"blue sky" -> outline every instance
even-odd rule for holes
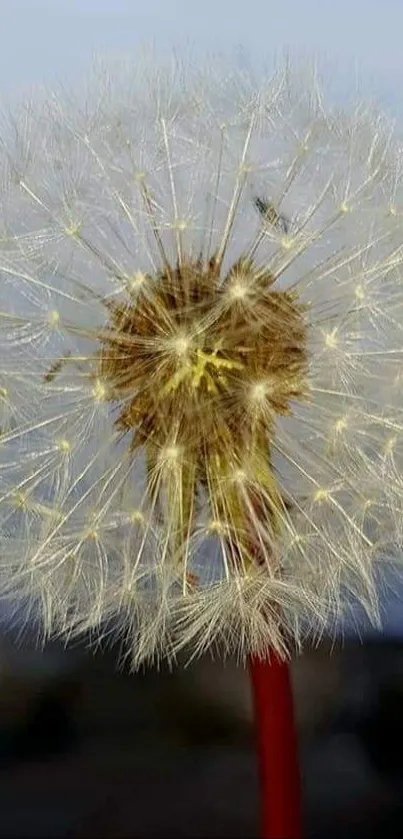
[[[158,49],[167,50],[174,45],[179,50],[189,47],[200,52],[216,51],[231,52],[242,46],[246,54],[262,59],[267,54],[280,51],[285,47],[304,51],[313,49],[338,61],[340,70],[356,61],[364,77],[399,109],[399,101],[392,91],[400,89],[403,78],[403,52],[401,47],[403,27],[403,3],[398,0],[269,0],[164,0],[33,0],[0,0],[1,21],[0,38],[0,92],[9,95],[44,82],[51,83],[57,78],[65,80],[78,78],[91,63],[93,55],[132,53],[136,45],[153,41]]]

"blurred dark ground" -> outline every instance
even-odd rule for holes
[[[150,670],[134,675],[116,670],[116,653],[91,654],[82,649],[64,649],[53,644],[41,652],[28,645],[19,649],[8,636],[1,636],[0,647],[0,839],[11,837],[172,837],[254,837],[258,835],[258,792],[249,688],[246,673],[233,662],[224,665],[206,658],[186,668]],[[403,836],[403,641],[376,637],[362,642],[347,640],[336,648],[324,640],[320,648],[307,652],[292,665],[302,771],[306,837],[363,838]]]

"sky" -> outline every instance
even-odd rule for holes
[[[401,48],[403,25],[403,3],[399,0],[273,0],[142,0],[0,0],[0,93],[10,97],[44,82],[50,85],[54,80],[77,81],[91,64],[94,56],[130,54],[141,44],[154,43],[157,50],[168,51],[174,47],[179,51],[187,49],[201,53],[222,52],[231,54],[240,50],[249,58],[261,60],[268,54],[281,52],[284,48],[300,52],[313,51],[336,62],[336,73],[342,75],[346,68],[356,64],[368,84],[383,98],[400,110],[399,96],[393,93],[403,85],[403,52]]]
[[[11,99],[44,84],[80,81],[96,57],[135,55],[136,48],[149,44],[165,55],[175,48],[178,53],[189,51],[197,54],[222,53],[260,62],[285,50],[298,53],[313,52],[326,61],[340,83],[355,69],[368,89],[403,123],[403,52],[402,48],[403,0],[241,0],[102,0],[0,0],[0,98]],[[389,625],[392,632],[402,625],[401,607],[389,604]]]

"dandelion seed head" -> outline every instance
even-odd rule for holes
[[[48,322],[50,326],[56,327],[58,324],[60,320],[60,313],[56,310],[52,310],[49,314],[48,318]]]
[[[314,492],[314,494],[313,498],[315,503],[325,502],[329,500],[330,494],[328,489],[324,488],[320,488]]]
[[[104,401],[107,397],[107,389],[104,383],[99,379],[97,379],[92,390],[93,396],[96,401]]]
[[[295,239],[291,236],[286,235],[281,238],[280,243],[281,247],[285,250],[287,251],[292,250],[295,245]]]
[[[334,329],[330,332],[325,332],[324,335],[325,345],[328,349],[332,349],[336,348],[338,343],[337,336],[337,331],[338,330]]]
[[[188,648],[194,656],[219,641],[224,652],[264,654],[271,647],[285,655],[341,615],[353,596],[378,621],[376,579],[386,555],[401,559],[403,507],[403,258],[400,227],[403,192],[401,156],[387,117],[360,104],[346,114],[327,105],[317,80],[280,67],[270,79],[253,80],[245,74],[219,70],[144,68],[140,63],[124,73],[94,80],[87,99],[59,96],[23,109],[1,125],[0,262],[0,594],[28,603],[45,636],[114,633],[126,640],[134,666]]]
[[[236,300],[245,300],[248,296],[250,290],[246,281],[242,281],[239,277],[236,281],[231,284],[229,288],[229,295],[231,299]]]
[[[70,453],[72,448],[71,443],[70,441],[65,438],[61,438],[57,443],[58,446],[61,452],[66,455]]]
[[[134,272],[134,274],[127,279],[128,288],[132,291],[136,291],[140,290],[142,286],[146,283],[147,277],[143,272],[138,270]]]
[[[72,223],[65,228],[65,234],[69,237],[73,237],[71,238],[77,237],[80,232],[80,226],[81,226],[79,222],[74,222],[76,223]]]
[[[139,523],[143,524],[145,521],[145,517],[141,510],[135,510],[130,514],[129,519],[132,523]]]
[[[254,405],[262,406],[266,403],[267,397],[271,391],[270,384],[265,381],[260,381],[251,385],[250,390],[250,399]]]

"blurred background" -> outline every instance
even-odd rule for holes
[[[43,651],[35,650],[34,638],[19,642],[18,631],[9,631],[7,609],[2,607],[0,626],[0,839],[11,837],[234,837],[257,836],[258,793],[248,676],[231,661],[225,666],[206,658],[186,668],[151,670],[135,675],[116,671],[116,652],[89,654],[84,646],[67,649],[52,644]],[[326,68],[330,84],[342,99],[361,89],[385,105],[403,129],[402,97],[403,63],[403,4],[396,0],[253,0],[192,0],[0,0],[0,98],[6,104],[44,84],[79,82],[96,56],[132,55],[140,45],[149,44],[159,53],[198,56],[222,52],[241,66],[264,64],[273,53],[314,51]],[[306,837],[391,837],[399,835],[403,812],[403,632],[402,587],[393,579],[383,598],[383,632],[370,631],[361,616],[355,614],[337,641],[325,638],[316,650],[308,650],[292,665],[303,782]]]
[[[79,648],[65,650],[52,645],[40,653],[26,641],[22,648],[9,636],[0,643],[0,839],[68,837],[117,839],[137,837],[257,837],[259,804],[251,703],[247,674],[231,660],[225,666],[206,657],[192,665],[139,673],[117,672],[114,651],[94,655]],[[373,638],[361,642],[345,639],[343,645],[324,640],[318,649],[307,652],[292,665],[300,750],[306,838],[350,839],[399,836],[403,812],[403,645],[400,639]]]
[[[343,86],[347,96],[355,66],[361,83],[401,113],[401,84],[403,69],[401,38],[403,23],[403,4],[398,0],[321,0],[205,0],[149,0],[145,2],[129,0],[0,0],[1,19],[0,42],[0,92],[14,97],[16,93],[43,83],[53,85],[55,80],[79,80],[91,64],[94,55],[130,56],[142,43],[170,55],[173,47],[180,56],[187,51],[196,56],[208,53],[224,53],[241,62],[263,63],[286,50],[314,53],[332,63],[336,86]]]

